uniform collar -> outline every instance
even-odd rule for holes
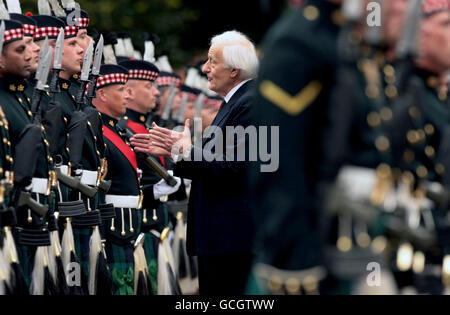
[[[4,89],[13,93],[19,92],[23,92],[26,88],[27,87],[27,83],[25,79],[11,78],[0,78],[0,84],[3,88]]]
[[[131,109],[127,109],[126,113],[124,118],[127,119],[127,118],[133,121],[133,122],[144,123],[146,122],[149,115],[147,112],[147,114],[143,114]]]
[[[118,120],[117,119],[110,116],[106,114],[102,113],[101,117],[103,124],[104,125],[108,126],[114,129],[118,122]]]
[[[61,78],[59,78],[59,81],[61,89],[66,91],[69,90],[70,87],[72,83],[70,80],[66,80]]]

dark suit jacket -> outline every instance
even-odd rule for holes
[[[194,155],[199,152],[200,148],[194,147],[191,152],[191,160],[177,162],[175,169],[175,174],[181,177],[193,179],[188,210],[187,233],[187,249],[189,254],[202,256],[235,253],[247,253],[251,252],[252,245],[253,227],[248,198],[246,191],[246,163],[234,161],[216,161],[208,162],[203,157],[201,161],[194,161]],[[253,83],[249,81],[239,88],[230,100],[218,113],[212,125],[221,129],[224,135],[224,140],[221,146],[224,153],[227,145],[226,126],[237,126],[248,127],[250,123],[250,104],[252,100]],[[207,132],[203,140],[203,147],[220,145],[213,132]],[[233,141],[232,145],[236,149],[238,141]]]

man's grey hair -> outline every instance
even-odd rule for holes
[[[223,56],[226,69],[227,68],[240,69],[240,78],[244,80],[256,78],[259,66],[259,62],[254,45],[244,34],[234,30],[225,32],[219,35],[214,36],[211,41],[211,47],[215,46],[219,46],[223,47]]]

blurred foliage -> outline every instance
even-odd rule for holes
[[[262,14],[259,9],[259,1],[272,1],[270,0],[251,0],[239,1],[229,0],[225,2],[218,2],[210,0],[100,0],[96,1],[78,0],[82,8],[88,12],[91,20],[90,27],[94,28],[101,33],[106,34],[113,32],[130,32],[132,36],[135,47],[143,50],[144,45],[142,37],[143,33],[155,34],[161,39],[156,48],[156,53],[169,52],[170,60],[173,66],[177,68],[193,62],[193,56],[204,55],[208,48],[210,38],[217,33],[232,29],[237,29],[248,35],[258,44],[267,29],[280,12],[280,5],[275,5],[273,12]],[[37,15],[37,0],[21,0],[22,8],[24,13],[30,11]],[[227,5],[220,9],[216,5]],[[282,0],[272,0],[279,4]]]

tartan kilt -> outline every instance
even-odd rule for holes
[[[91,228],[77,228],[73,227],[73,233],[75,246],[75,250],[82,269],[87,278],[89,275],[90,251],[90,240],[92,235],[93,229]]]
[[[158,250],[159,240],[156,236],[149,232],[145,234],[145,240],[143,246],[147,262],[149,274],[150,279],[154,295],[157,295],[157,286],[158,264]]]
[[[29,287],[31,283],[31,276],[33,271],[35,254],[38,247],[34,246],[30,246],[20,245],[16,243],[16,247],[20,265],[21,269],[22,267],[23,275],[24,276],[27,286]]]
[[[107,258],[107,262],[112,273],[113,281],[117,288],[117,291],[113,293],[116,295],[133,295],[134,289],[134,247],[132,244],[122,245],[118,245],[111,242],[107,240],[105,247],[106,254]]]

